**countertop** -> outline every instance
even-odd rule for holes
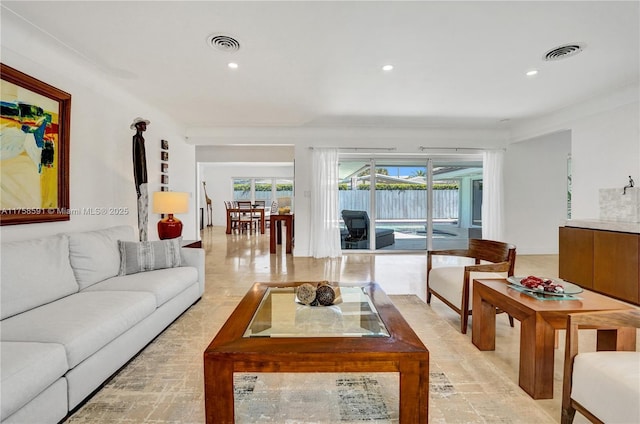
[[[636,222],[625,222],[609,221],[594,219],[572,219],[564,221],[564,226],[571,227],[585,228],[601,230],[634,233],[640,234],[640,223]]]

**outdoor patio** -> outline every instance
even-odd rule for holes
[[[382,228],[394,230],[395,241],[392,245],[377,249],[376,252],[385,251],[427,250],[427,238],[426,223],[422,220],[377,220],[377,228]],[[433,249],[445,249],[466,248],[470,232],[468,228],[462,228],[458,226],[457,220],[434,220],[433,239]],[[345,225],[341,222],[342,229]]]

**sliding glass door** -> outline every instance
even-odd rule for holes
[[[417,159],[379,158],[354,159],[347,157],[340,160],[339,203],[341,222],[341,242],[343,250],[396,251],[416,251],[429,249],[465,248],[470,237],[481,238],[482,161],[479,157],[464,157],[438,158],[421,157]]]
[[[404,160],[378,160],[375,165],[378,170],[375,176],[375,207],[376,249],[411,250],[425,250],[427,246],[427,213],[428,209],[427,194],[427,164],[426,160],[411,162]]]
[[[342,249],[354,250],[371,249],[369,234],[370,230],[371,200],[371,160],[344,160],[339,162],[339,209],[341,240]]]
[[[431,189],[433,206],[432,211],[432,249],[456,249],[467,248],[468,238],[481,238],[481,218],[480,214],[482,203],[482,161],[433,160]]]

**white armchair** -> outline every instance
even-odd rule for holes
[[[427,303],[430,303],[433,294],[461,316],[461,333],[466,334],[468,323],[468,317],[471,313],[472,282],[474,278],[505,278],[513,275],[514,271],[516,254],[516,246],[498,241],[479,239],[469,239],[468,249],[440,250],[434,250],[428,251],[427,264]],[[474,259],[475,265],[447,267],[431,267],[434,255],[456,256]],[[509,317],[510,323],[513,327],[513,318]]]
[[[620,311],[592,312],[572,314],[568,317],[563,383],[561,424],[571,424],[577,411],[594,423],[617,423],[621,424],[640,423],[640,352],[636,352],[636,344],[637,328],[640,328],[640,310],[632,309]],[[578,336],[580,327],[613,330],[607,337],[615,336],[616,351],[578,352]]]

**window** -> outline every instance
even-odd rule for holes
[[[264,200],[269,206],[273,200],[278,202],[279,206],[292,206],[293,190],[293,178],[260,177],[262,178],[233,178],[233,200]]]

